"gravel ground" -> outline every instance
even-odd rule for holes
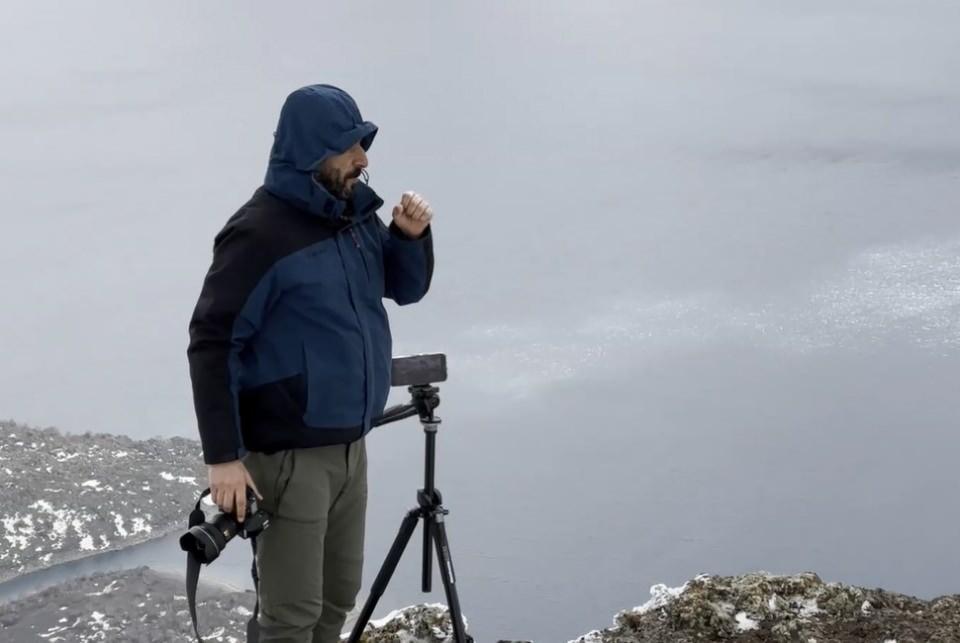
[[[133,569],[97,574],[72,580],[13,602],[0,606],[0,640],[10,643],[36,641],[83,643],[95,641],[114,641],[156,643],[195,641],[187,605],[183,577],[158,573],[146,566]],[[255,598],[253,592],[236,592],[200,581],[198,588],[198,618],[204,640],[237,643],[244,641],[246,624],[252,614]]]
[[[188,609],[182,577],[158,573],[146,566],[134,569],[93,575],[73,580],[13,602],[0,606],[0,640],[11,643],[42,641],[80,643],[99,641],[121,641],[133,643],[169,643],[195,641]],[[255,602],[253,591],[239,592],[200,581],[198,588],[198,616],[201,634],[206,641],[237,643],[245,641],[245,630]],[[438,605],[420,605],[396,611],[369,624],[361,643],[441,643],[451,641],[452,628],[446,607]]]
[[[7,421],[0,425],[0,581],[96,553],[122,548],[182,529],[199,492],[206,487],[206,471],[198,441],[181,438],[138,440],[110,434],[63,435],[54,428],[34,428]]]

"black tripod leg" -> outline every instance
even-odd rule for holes
[[[472,637],[468,637],[465,631],[456,586],[456,579],[444,524],[441,514],[433,526],[433,530],[441,576],[451,616],[454,632],[454,643],[472,643]]]
[[[372,586],[370,594],[351,632],[349,643],[358,643],[364,630],[376,606],[392,576],[407,544],[416,527],[422,511],[418,508],[408,512]]]
[[[432,551],[431,547],[434,539],[434,531],[432,527],[432,520],[428,518],[424,521],[423,542],[422,571],[422,592],[427,593],[432,592]]]

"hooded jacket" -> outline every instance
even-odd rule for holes
[[[312,173],[326,157],[344,152],[358,141],[368,150],[378,128],[362,118],[354,100],[338,87],[322,84],[302,88],[289,95],[281,111],[264,183],[230,219],[214,239],[213,259],[189,324],[188,355],[194,402],[205,463],[212,464],[239,459],[248,451],[275,452],[282,449],[349,443],[365,435],[384,410],[390,385],[392,341],[384,296],[403,306],[420,300],[429,289],[434,261],[430,226],[417,240],[408,237],[392,222],[387,227],[375,212],[384,202],[368,185],[357,181],[348,200],[338,199],[313,179]]]

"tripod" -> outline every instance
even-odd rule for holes
[[[440,491],[434,487],[435,439],[441,419],[432,413],[439,404],[438,388],[428,384],[418,384],[407,387],[413,399],[410,403],[391,407],[376,421],[377,426],[415,415],[419,415],[425,435],[425,485],[417,493],[418,506],[408,512],[372,586],[370,594],[351,632],[348,643],[359,643],[361,635],[393,574],[420,518],[424,520],[422,592],[430,592],[432,583],[432,555],[431,545],[435,545],[443,584],[452,619],[455,643],[472,643],[474,639],[465,632],[456,586],[456,580],[443,517],[450,512],[443,507]]]

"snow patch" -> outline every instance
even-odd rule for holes
[[[671,588],[662,583],[654,584],[650,589],[651,599],[642,605],[632,609],[631,612],[638,615],[642,615],[652,610],[662,608],[680,596],[688,587],[689,583],[685,583],[681,587]]]
[[[32,516],[29,514],[22,516],[18,512],[11,516],[5,516],[1,518],[4,528],[3,538],[9,543],[11,547],[21,550],[26,549],[35,533]]]
[[[148,534],[152,532],[152,527],[143,518],[139,517],[134,517],[132,520],[133,525],[132,528],[132,534],[137,534],[142,532]]]
[[[120,514],[113,512],[115,529],[121,538],[127,538],[128,533],[124,527],[123,518]]]
[[[98,596],[111,593],[118,588],[114,585],[119,581],[117,579],[113,579],[101,590],[97,592],[86,593],[87,596]]]
[[[820,608],[818,606],[816,598],[809,598],[799,601],[799,618],[807,618],[821,612]]]
[[[196,476],[176,476],[166,471],[162,471],[159,475],[166,481],[171,481],[176,480],[177,482],[191,484],[196,485]]]
[[[758,629],[759,627],[758,622],[750,618],[745,611],[741,611],[736,614],[735,618],[737,622],[737,632],[743,632]]]
[[[403,609],[399,610],[394,610],[389,613],[384,617],[380,619],[371,619],[369,622],[370,625],[377,628],[381,628],[389,622],[396,618],[400,617],[402,615]]]
[[[48,638],[52,641],[66,640],[61,637],[50,638],[57,634],[66,630],[71,629],[81,623],[81,618],[77,617],[73,624],[68,625],[51,627],[44,633],[37,634],[40,638]],[[63,622],[67,620],[65,617],[58,622]],[[66,609],[65,607],[60,609]]]

